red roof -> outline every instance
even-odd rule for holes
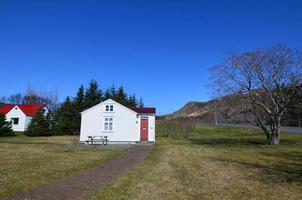
[[[5,115],[16,105],[2,105],[4,106],[0,106],[0,113],[1,113]]]
[[[0,113],[2,113],[7,114],[10,110],[16,106],[27,116],[32,116],[36,114],[39,109],[46,107],[46,105],[44,104],[19,104],[17,105],[5,105],[0,108]]]
[[[24,114],[28,116],[32,116],[36,114],[37,113],[39,109],[46,107],[46,105],[44,104],[20,104],[22,105],[17,105],[23,112]]]
[[[156,113],[156,109],[152,107],[131,107],[130,109],[138,113],[142,113],[147,114],[151,113],[154,114]]]

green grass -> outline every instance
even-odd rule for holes
[[[148,158],[142,163],[134,169],[128,172],[113,182],[100,189],[99,191],[88,196],[85,198],[90,200],[99,199],[217,199],[302,199],[302,137],[293,135],[282,134],[281,139],[281,144],[277,146],[271,146],[265,145],[265,137],[262,133],[255,130],[224,127],[218,127],[198,126],[190,138],[186,140],[182,139],[174,139],[162,137],[157,137],[157,142]],[[161,128],[162,123],[157,123],[158,129],[158,135],[163,135]]]
[[[27,190],[40,185],[45,184],[51,181],[60,179],[82,170],[88,169],[101,164],[122,154],[124,150],[111,149],[107,148],[105,149],[82,145],[78,145],[79,138],[76,136],[65,136],[43,137],[28,137],[17,132],[17,136],[0,138],[0,188],[0,199],[16,194],[18,192]]]

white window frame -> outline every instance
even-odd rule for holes
[[[12,125],[19,125],[19,121],[20,121],[18,117],[15,117],[11,118],[11,121]],[[18,121],[17,122],[17,123],[14,122]]]
[[[114,122],[113,117],[104,117],[104,126],[103,127],[104,131],[113,131],[114,129]]]
[[[109,131],[113,131],[113,118],[111,118],[113,117],[109,118],[109,128],[108,126]]]
[[[114,110],[114,106],[112,105],[106,105],[105,107],[105,111],[108,112],[113,112]]]

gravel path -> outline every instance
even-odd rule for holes
[[[27,192],[20,193],[15,196],[7,199],[14,200],[22,200],[26,199],[43,200],[76,200],[81,198],[85,195],[100,188],[103,185],[109,182],[123,173],[128,170],[135,166],[147,157],[153,145],[142,145],[131,148],[127,154],[111,161],[106,164],[74,175],[68,178],[51,183],[31,190]]]

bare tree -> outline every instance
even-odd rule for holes
[[[18,104],[22,103],[23,99],[23,95],[20,93],[15,93],[17,94],[13,94],[7,97],[6,96],[2,96],[0,99],[1,104],[2,103],[11,104]]]
[[[54,109],[55,111],[58,106],[58,91],[57,89],[53,90],[43,90],[39,92],[37,92],[29,83],[26,90],[26,91],[23,96],[21,93],[19,93],[13,94],[7,97],[6,96],[0,97],[0,103],[13,104],[46,104],[49,109],[53,111]]]
[[[2,96],[0,99],[0,103],[4,104],[7,103],[7,97],[6,96]]]
[[[232,105],[232,112],[241,114],[252,124],[261,128],[266,135],[267,143],[272,145],[279,144],[281,122],[292,100],[296,95],[296,91],[301,89],[302,69],[302,53],[283,44],[276,44],[269,48],[259,48],[252,52],[236,53],[230,53],[227,57],[224,64],[212,68],[213,78],[213,85],[217,94],[230,96],[236,98],[236,103]]]
[[[23,97],[24,96],[20,93],[15,93],[17,94],[10,95],[7,101],[9,102],[7,103],[14,104],[18,104],[22,103]]]

